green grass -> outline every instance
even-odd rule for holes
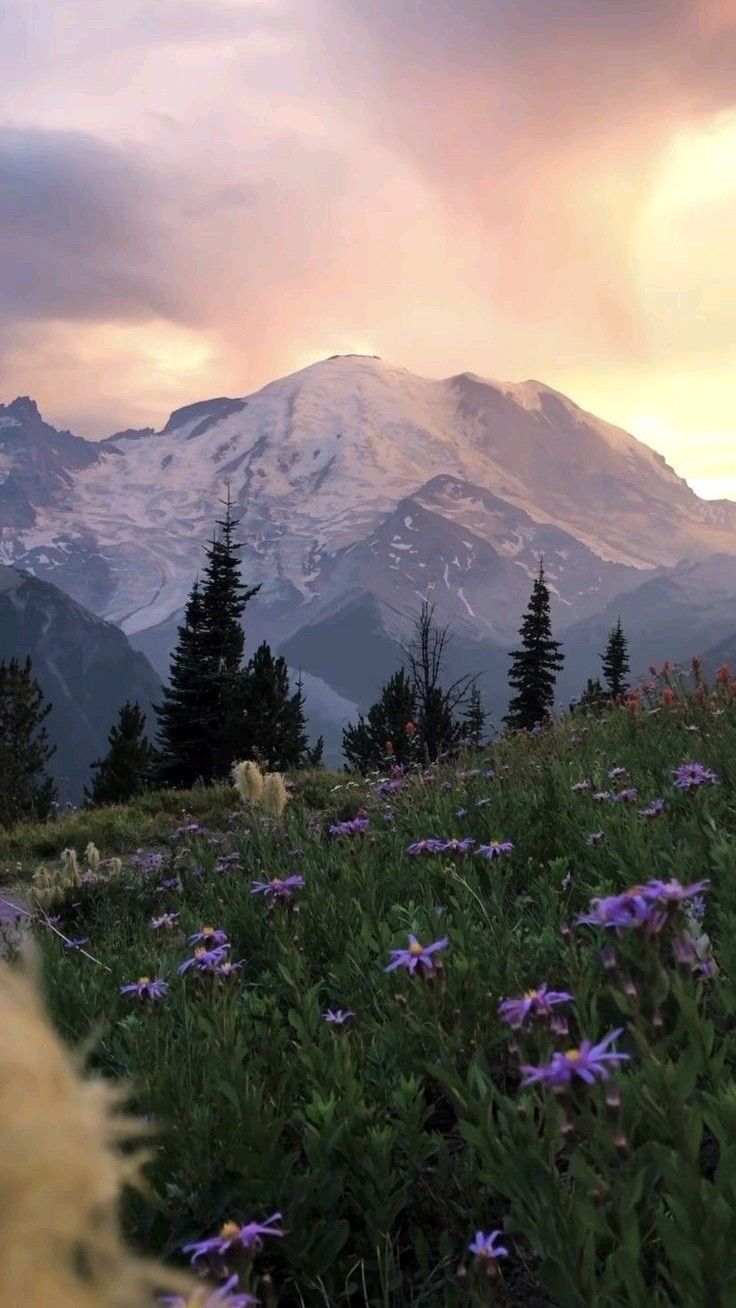
[[[239,1269],[263,1298],[271,1275],[280,1308],[326,1304],[334,1308],[456,1308],[485,1303],[605,1308],[734,1303],[736,1171],[732,1145],[736,990],[736,707],[716,716],[689,698],[684,710],[567,721],[536,738],[518,737],[383,796],[369,780],[346,789],[347,777],[316,774],[301,778],[281,823],[245,813],[233,824],[230,789],[146,797],[125,809],[75,814],[57,834],[37,827],[6,836],[0,857],[16,856],[23,865],[92,839],[104,856],[148,845],[161,851],[162,865],[149,873],[127,862],[118,879],[73,889],[62,909],[62,930],[87,939],[97,965],[39,929],[46,992],[55,1023],[72,1046],[93,1040],[97,1068],[134,1086],[135,1105],[158,1129],[147,1200],[130,1198],[129,1233],[140,1246],[172,1258],[183,1243],[209,1235],[227,1218],[260,1220],[279,1209],[286,1233]],[[571,1107],[574,1146],[563,1136],[554,1097],[518,1091],[517,1056],[496,1005],[543,982],[573,992],[570,1041],[622,1026],[631,1061],[622,1076],[627,1154],[615,1145],[600,1087],[580,1095]],[[633,933],[618,943],[619,971],[608,974],[599,963],[600,930],[560,931],[598,895],[618,893],[634,882],[711,878],[704,928],[720,968],[713,981],[682,976],[672,963],[670,936],[683,928],[677,908],[656,938]],[[242,969],[227,983],[178,973],[190,935],[205,922],[226,930]],[[442,971],[430,982],[384,971],[391,952],[413,931],[424,942],[448,936]],[[490,862],[476,855],[412,857],[406,845],[428,835],[512,840],[515,852]],[[502,1285],[475,1272],[465,1250],[474,1230],[505,1226],[510,1253]],[[690,795],[674,790],[672,768],[692,757],[714,768],[721,782]],[[307,883],[294,900],[271,908],[250,884],[299,871]],[[170,993],[157,1005],[138,1004],[118,991],[142,974],[166,978]],[[615,766],[640,793],[635,804],[594,801]],[[335,839],[326,829],[335,816],[352,816],[360,805],[371,815],[367,834]],[[186,813],[206,823],[204,836],[173,842],[169,834]],[[550,1057],[549,1034],[542,1027],[522,1053],[533,1061]],[[329,1006],[355,1010],[345,1029],[331,1028],[321,1015]],[[169,910],[181,914],[176,931],[155,932],[150,919]],[[655,795],[667,799],[663,816],[649,822],[637,813]],[[706,1163],[723,1136],[719,1167]],[[238,860],[217,872],[216,860],[229,853]],[[571,791],[581,777],[592,783],[585,794]],[[178,889],[159,888],[176,875]]]

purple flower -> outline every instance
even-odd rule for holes
[[[593,846],[600,844],[604,837],[604,830],[589,833],[586,837],[586,845]]]
[[[160,978],[151,978],[147,976],[141,976],[136,983],[132,983],[120,986],[120,993],[133,995],[140,1000],[159,1000],[165,996],[169,988],[168,983]]]
[[[395,793],[406,788],[407,784],[407,780],[402,777],[391,777],[393,778],[383,780],[378,783],[377,790],[378,794],[382,796]]]
[[[183,1246],[183,1253],[192,1253],[191,1262],[195,1263],[199,1259],[214,1254],[223,1257],[233,1249],[240,1249],[247,1252],[256,1253],[262,1249],[264,1236],[282,1237],[284,1232],[274,1224],[281,1221],[281,1212],[275,1212],[262,1224],[251,1222],[242,1225],[231,1220],[223,1224],[218,1235],[204,1240]]]
[[[390,951],[392,960],[385,968],[385,972],[391,972],[399,968],[404,968],[413,975],[419,968],[423,968],[428,972],[433,972],[435,967],[433,962],[432,955],[447,948],[449,944],[448,938],[444,938],[427,946],[422,946],[413,934],[409,934],[408,938],[409,942],[408,948]]]
[[[242,959],[234,963],[232,960],[225,960],[216,966],[214,970],[216,975],[223,979],[232,979],[243,966],[245,961]]]
[[[627,787],[613,794],[611,798],[614,802],[623,803],[634,803],[638,797],[638,789],[635,787]]]
[[[499,1016],[512,1027],[517,1029],[523,1026],[527,1017],[549,1017],[554,1006],[572,1001],[573,997],[569,992],[556,992],[548,990],[545,982],[536,989],[526,991],[522,997],[501,1001],[498,1006]]]
[[[180,974],[186,973],[189,969],[194,968],[201,973],[214,973],[223,961],[230,946],[226,944],[209,949],[203,946],[199,946],[195,948],[192,956],[179,966],[178,970]]]
[[[467,812],[468,812],[467,808],[461,807],[455,810],[455,816],[461,819],[467,816]]]
[[[479,845],[475,852],[482,855],[491,862],[495,858],[507,853],[512,853],[514,849],[514,844],[510,841],[491,840],[487,845]]]
[[[305,878],[299,874],[295,874],[283,879],[275,878],[267,882],[253,882],[251,888],[251,895],[262,894],[273,900],[287,900],[291,898],[294,890],[303,888],[305,884]]]
[[[330,1025],[341,1026],[345,1024],[354,1014],[353,1010],[348,1010],[336,1009],[338,1010],[327,1009],[322,1015],[325,1021]]]
[[[194,1296],[186,1299],[179,1295],[166,1295],[158,1298],[159,1304],[168,1308],[251,1308],[260,1301],[248,1292],[236,1292],[239,1277],[236,1273],[214,1291],[203,1301],[200,1290],[195,1291]]]
[[[180,889],[180,883],[178,877],[174,876],[175,877],[168,878],[162,881],[157,888],[159,891]]]
[[[719,778],[712,770],[697,762],[687,762],[679,765],[672,771],[675,778],[674,784],[676,788],[688,791],[693,791],[705,784],[719,784]]]
[[[201,834],[205,832],[205,828],[199,821],[192,821],[174,829],[171,833],[171,838],[175,839],[190,835]]]
[[[444,841],[435,837],[421,839],[411,844],[407,847],[406,852],[411,855],[420,855],[426,853],[436,853],[443,852],[445,845]]]
[[[572,785],[571,788],[572,793],[582,793],[590,789],[590,781],[586,779],[577,782]]]
[[[350,820],[334,823],[330,825],[329,830],[330,834],[337,836],[358,834],[368,829],[370,822],[367,816],[358,815]]]
[[[611,792],[604,790],[595,792],[592,797],[595,801],[601,803],[612,799]]]
[[[89,939],[86,937],[70,937],[64,940],[64,948],[71,950],[77,950],[89,943]]]
[[[665,800],[662,798],[654,798],[644,809],[638,810],[640,816],[649,820],[653,819],[660,815],[665,810]]]
[[[499,1228],[487,1234],[480,1230],[475,1233],[474,1239],[468,1246],[469,1251],[481,1262],[490,1263],[500,1258],[508,1257],[508,1249],[504,1246],[497,1243],[503,1234]]]
[[[627,768],[620,766],[612,768],[608,773],[608,778],[611,780],[617,780],[627,775]]]
[[[695,975],[706,977],[713,977],[717,969],[715,961],[709,954],[701,953],[698,948],[698,943],[690,935],[684,935],[673,939],[673,951],[676,962],[680,965],[687,968]]]
[[[465,854],[469,852],[475,844],[475,840],[469,836],[461,839],[455,838],[450,838],[442,842],[441,852],[446,853],[456,853]]]
[[[190,945],[201,944],[208,948],[215,946],[223,945],[228,943],[228,936],[226,932],[221,929],[206,925],[188,937],[188,942]]]
[[[153,917],[150,921],[150,925],[153,930],[173,930],[178,924],[180,914],[177,912],[167,912],[158,917]]]
[[[145,850],[139,849],[135,854],[131,855],[130,860],[131,865],[142,868],[146,872],[156,871],[162,866],[165,860],[165,855],[158,851]]]
[[[594,1045],[588,1040],[581,1041],[580,1046],[566,1051],[554,1053],[549,1064],[536,1067],[524,1064],[521,1070],[525,1074],[522,1088],[539,1082],[553,1088],[566,1088],[577,1078],[588,1084],[592,1084],[597,1080],[606,1080],[610,1074],[608,1065],[628,1060],[630,1056],[626,1054],[610,1051],[609,1047],[623,1031],[621,1027],[607,1034],[602,1041]]]
[[[594,898],[591,903],[591,911],[587,914],[576,917],[576,924],[588,924],[610,928],[619,928],[638,927],[650,922],[651,907],[643,893],[643,888],[639,887],[626,891],[619,895]]]
[[[657,879],[653,879],[641,888],[641,893],[648,899],[665,905],[682,903],[689,899],[697,897],[710,886],[710,881],[706,879],[684,886],[674,878],[667,882]]]

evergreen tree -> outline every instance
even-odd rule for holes
[[[469,693],[468,702],[461,721],[462,739],[467,740],[476,745],[481,743],[484,731],[487,715],[483,707],[479,688],[474,684]]]
[[[92,765],[93,777],[91,791],[84,790],[87,800],[93,804],[122,804],[143,790],[149,782],[153,755],[153,749],[145,734],[146,717],[137,703],[126,702],[120,710],[118,720],[111,728],[108,739],[109,749],[104,758],[96,760]]]
[[[213,539],[209,542],[202,583],[196,583],[190,595],[172,659],[169,685],[164,688],[162,703],[157,707],[159,750],[155,777],[165,783],[182,787],[191,786],[198,778],[207,781],[226,777],[234,760],[247,756],[243,712],[246,695],[247,671],[243,664],[245,638],[242,625],[243,609],[260,587],[245,588],[240,579],[239,546],[233,538],[238,522],[233,519],[228,489],[225,518],[217,521]]]
[[[55,784],[46,774],[46,765],[55,752],[55,746],[50,744],[44,723],[52,707],[45,702],[40,686],[34,677],[30,657],[23,662],[14,658],[0,664],[0,826],[11,827],[24,819],[41,820],[47,817],[56,796]]]
[[[614,699],[625,694],[629,687],[627,678],[630,668],[628,649],[628,643],[623,631],[621,619],[619,616],[615,627],[610,631],[606,648],[601,656],[603,674],[606,686],[610,696]]]
[[[240,736],[240,757],[255,759],[272,772],[301,767],[309,756],[302,682],[298,681],[295,692],[291,691],[286,660],[281,656],[275,657],[269,645],[264,641],[255,652],[248,664],[242,681],[239,702],[241,715]]]
[[[521,647],[511,653],[512,663],[509,674],[509,684],[517,692],[512,698],[504,720],[511,729],[530,729],[543,720],[553,709],[556,674],[564,664],[559,642],[552,638],[549,593],[545,579],[543,565],[540,561],[540,572],[534,582],[528,608],[520,629]]]
[[[599,679],[589,678],[584,691],[580,697],[570,705],[571,712],[580,712],[592,714],[597,714],[601,712],[605,704],[605,693]]]
[[[401,667],[382,687],[379,699],[368,711],[367,715],[361,714],[356,723],[348,725],[343,731],[343,752],[348,769],[364,772],[384,766],[388,754],[398,763],[409,763],[416,754],[416,735],[406,730],[408,724],[414,724],[416,712],[416,698],[412,681],[406,670]]]

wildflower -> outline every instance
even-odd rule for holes
[[[157,1303],[168,1308],[250,1308],[260,1302],[248,1292],[236,1292],[239,1276],[235,1274],[205,1298],[201,1297],[208,1292],[199,1288],[187,1299],[179,1295],[166,1295],[159,1298]]]
[[[177,912],[166,912],[160,916],[151,918],[150,925],[153,930],[174,930],[178,924],[180,914]]]
[[[638,789],[635,787],[628,787],[614,793],[611,798],[614,802],[623,803],[634,803],[638,797]]]
[[[82,948],[89,943],[89,939],[86,937],[70,937],[64,940],[64,947],[69,950],[77,950]]]
[[[183,1246],[183,1253],[191,1253],[191,1260],[193,1264],[199,1259],[214,1253],[222,1257],[228,1254],[231,1250],[238,1249],[251,1253],[258,1253],[263,1248],[263,1236],[282,1237],[285,1232],[274,1224],[281,1222],[281,1212],[275,1212],[263,1223],[250,1222],[242,1225],[231,1220],[223,1224],[218,1235]]]
[[[514,849],[514,844],[510,841],[491,840],[487,845],[479,845],[475,852],[482,855],[491,861],[495,858],[507,853],[512,853]]]
[[[163,880],[157,888],[159,891],[174,890],[179,890],[181,887],[178,877],[174,876]]]
[[[264,779],[261,770],[254,761],[249,760],[233,764],[231,771],[232,781],[244,804],[249,802],[253,805],[258,805],[262,799]]]
[[[590,789],[590,780],[580,780],[572,785],[571,788],[572,793],[582,793]]]
[[[151,978],[147,976],[141,976],[136,983],[127,984],[120,986],[120,993],[133,995],[140,1000],[150,1000],[155,1001],[164,997],[169,989],[168,983],[160,978]]]
[[[483,774],[484,778],[492,780],[496,778],[496,771],[492,768],[484,771]]]
[[[652,820],[661,814],[666,807],[664,798],[655,798],[643,809],[638,810],[640,816],[648,820]]]
[[[617,954],[614,946],[606,946],[599,951],[599,957],[604,970],[611,971],[615,969],[617,965]]]
[[[593,1084],[597,1080],[607,1080],[610,1073],[608,1065],[628,1060],[628,1054],[611,1051],[609,1047],[623,1031],[621,1027],[607,1034],[602,1041],[594,1045],[588,1039],[581,1041],[580,1046],[566,1051],[554,1053],[549,1064],[536,1067],[525,1064],[521,1070],[525,1074],[522,1087],[537,1083],[542,1083],[552,1088],[567,1088],[576,1077],[588,1084]]]
[[[600,843],[604,837],[604,830],[589,833],[586,837],[586,845],[590,846],[594,846]]]
[[[210,926],[204,926],[199,930],[188,937],[188,942],[190,945],[201,944],[208,948],[221,945],[228,943],[228,936],[226,932],[221,929]]]
[[[392,961],[386,966],[385,971],[390,972],[403,967],[413,975],[420,967],[429,972],[433,972],[435,965],[431,956],[447,948],[449,944],[448,937],[423,947],[413,934],[409,934],[408,938],[409,942],[408,948],[404,949],[391,950]],[[442,962],[438,960],[438,967]]]
[[[331,824],[329,828],[329,833],[336,836],[347,835],[351,835],[361,833],[368,829],[370,822],[368,817],[358,814],[355,818],[348,820]]]
[[[673,952],[676,962],[687,969],[695,975],[706,977],[712,977],[717,970],[715,960],[708,954],[698,948],[698,942],[689,935],[683,935],[673,939]]]
[[[203,946],[197,946],[194,950],[192,956],[179,966],[178,971],[182,975],[192,968],[201,973],[214,973],[222,962],[230,946],[226,944],[209,949]]]
[[[426,853],[436,853],[443,852],[445,845],[444,841],[435,837],[430,837],[414,842],[407,847],[406,852],[411,855],[420,855]]]
[[[633,889],[619,895],[594,898],[591,903],[591,911],[587,914],[576,917],[576,924],[588,924],[612,928],[639,927],[648,922],[651,914],[651,906],[639,887],[637,892]]]
[[[468,812],[467,808],[461,807],[455,810],[455,816],[461,819],[467,816],[467,812]]]
[[[463,854],[469,853],[475,843],[474,839],[470,837],[466,837],[461,839],[455,838],[449,838],[442,843],[442,852],[446,853]]]
[[[719,784],[719,778],[712,770],[697,762],[680,764],[673,770],[675,788],[692,792],[704,784]]]
[[[130,862],[132,866],[139,867],[145,872],[151,872],[156,871],[161,868],[165,860],[164,856],[160,851],[140,849],[130,856]]]
[[[612,797],[610,791],[596,791],[592,796],[593,800],[599,803],[609,801]]]
[[[345,1024],[354,1014],[353,1010],[348,1010],[336,1009],[338,1010],[327,1009],[322,1015],[325,1021],[330,1025],[341,1026]]]
[[[617,780],[627,775],[627,768],[620,766],[612,768],[608,773],[608,778],[611,780]]]
[[[657,879],[653,879],[641,888],[641,893],[648,899],[665,905],[680,904],[699,895],[710,887],[710,882],[707,878],[684,887],[675,877],[668,882]]]
[[[171,839],[177,839],[185,836],[203,834],[206,829],[203,824],[197,821],[191,821],[175,829],[171,833]]]
[[[497,1243],[503,1234],[499,1228],[487,1234],[480,1230],[475,1233],[474,1240],[469,1244],[468,1249],[480,1263],[491,1265],[497,1260],[508,1256],[508,1249],[504,1246]]]
[[[283,777],[280,773],[268,773],[264,779],[261,800],[261,806],[265,813],[275,818],[281,817],[290,799],[290,795]]]
[[[252,883],[251,890],[252,895],[262,894],[272,900],[287,900],[291,898],[294,890],[303,888],[305,884],[305,878],[299,874],[294,874],[286,878],[274,878],[266,882],[257,881]]]
[[[475,799],[475,807],[482,807],[486,806],[491,803],[491,798],[487,797]]]
[[[527,991],[519,998],[503,1000],[498,1006],[499,1016],[513,1028],[521,1028],[528,1017],[549,1017],[554,1006],[572,1001],[573,996],[567,992],[556,992],[548,990],[546,983],[542,983],[538,988]]]
[[[242,969],[245,960],[240,960],[236,962],[227,959],[216,965],[214,970],[215,975],[223,979],[229,979],[235,976],[240,969]]]

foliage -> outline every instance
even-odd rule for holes
[[[384,766],[389,759],[399,764],[406,764],[417,758],[417,737],[415,729],[416,697],[413,682],[405,668],[399,668],[383,686],[378,700],[365,715],[361,714],[356,723],[348,725],[343,732],[343,752],[348,768],[363,772]]]
[[[270,770],[282,770],[299,767],[307,760],[308,750],[303,691],[300,682],[293,693],[290,688],[287,664],[283,656],[275,657],[265,640],[256,650],[248,664],[239,689],[242,725],[238,733],[238,746],[243,756],[257,760]]]
[[[50,744],[44,724],[52,705],[45,703],[41,689],[33,675],[30,657],[23,662],[14,658],[0,664],[0,826],[11,827],[25,819],[46,817],[57,794],[53,782],[46,774],[46,765],[55,752],[55,746]]]
[[[124,803],[145,789],[150,779],[153,756],[153,749],[145,734],[146,717],[137,703],[126,702],[120,709],[118,722],[113,725],[108,738],[109,748],[107,755],[91,765],[94,773],[91,792],[85,792],[87,800],[95,804],[107,804]]]
[[[610,696],[615,699],[625,694],[629,687],[628,676],[630,669],[630,663],[628,651],[628,643],[622,627],[621,617],[610,631],[606,648],[601,656],[602,662],[602,669],[606,687]]]
[[[433,762],[455,745],[463,737],[463,720],[471,706],[471,696],[476,684],[475,677],[465,676],[457,679],[448,686],[443,685],[447,650],[451,638],[448,626],[441,627],[435,622],[435,605],[424,599],[414,625],[413,635],[404,652],[414,691],[419,741],[425,761]],[[472,705],[473,721],[477,724],[478,703],[474,701]]]
[[[520,629],[521,647],[511,653],[512,663],[508,680],[517,693],[512,698],[504,720],[511,729],[531,729],[542,723],[553,707],[556,675],[563,665],[560,643],[552,638],[549,593],[546,583],[543,565],[540,561],[540,571],[534,582],[528,607]]]
[[[46,991],[59,1029],[75,1044],[97,1031],[95,1061],[103,1074],[135,1085],[138,1106],[161,1132],[148,1172],[151,1195],[131,1199],[126,1220],[139,1247],[174,1258],[183,1244],[213,1235],[224,1220],[258,1221],[280,1211],[284,1234],[240,1261],[252,1292],[285,1308],[324,1303],[339,1308],[463,1308],[475,1304],[611,1308],[705,1304],[725,1308],[734,1301],[736,969],[736,682],[724,676],[713,691],[700,680],[693,691],[669,677],[598,717],[573,716],[535,735],[520,733],[445,766],[369,780],[340,778],[332,816],[294,799],[278,824],[245,811],[235,822],[163,833],[153,860],[142,851],[113,879],[84,878],[64,907],[58,928],[70,939],[83,938],[101,966],[40,928]],[[569,1045],[563,1029],[542,1021],[513,1032],[502,1020],[497,1004],[544,983],[573,997],[562,1009],[574,1043],[622,1027],[617,1048],[630,1056],[609,1081],[562,1095],[519,1083],[522,1062],[542,1066]],[[619,932],[574,922],[592,902],[650,878],[711,881],[702,901],[668,909],[656,930]],[[209,923],[227,933],[232,972],[178,971],[191,952],[187,939]],[[391,951],[405,949],[409,932],[423,943],[448,938],[432,972],[386,971]],[[467,1249],[474,1232],[502,1228],[507,1254],[492,1277]],[[167,981],[169,991],[156,1002],[119,992],[142,975]],[[433,835],[446,841],[438,852],[408,853],[408,846]],[[342,1026],[325,1020],[326,1010],[353,1010]],[[314,773],[320,799],[333,787]],[[673,772],[694,757],[703,767]]]

